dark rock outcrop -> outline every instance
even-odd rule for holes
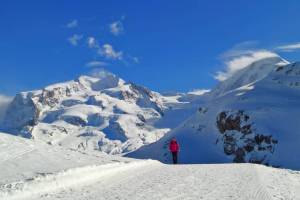
[[[220,133],[220,137],[217,141],[217,143],[223,142],[222,143],[225,155],[233,156],[233,161],[238,163],[243,162],[249,162],[254,163],[267,164],[267,157],[275,151],[275,145],[279,142],[270,135],[258,133],[254,127],[254,123],[250,121],[250,116],[243,111],[239,110],[240,111],[226,111],[219,113],[217,118],[216,125]]]

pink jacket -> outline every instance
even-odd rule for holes
[[[171,140],[171,141],[169,145],[169,150],[172,152],[178,152],[179,150],[179,145],[175,139]]]

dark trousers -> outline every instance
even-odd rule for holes
[[[172,152],[173,164],[177,164],[178,162],[178,152]]]

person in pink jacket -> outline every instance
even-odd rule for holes
[[[169,145],[169,149],[172,154],[173,162],[173,164],[177,164],[178,163],[178,159],[179,145],[176,140],[177,139],[173,138],[170,143]]]

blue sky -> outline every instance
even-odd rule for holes
[[[290,61],[300,60],[299,48],[300,36],[300,1],[258,0],[246,1],[234,0],[228,1],[214,0],[164,1],[158,0],[148,1],[132,0],[128,1],[104,0],[75,1],[59,0],[30,0],[26,1],[2,0],[0,4],[0,94],[11,95],[21,91],[41,88],[49,84],[74,79],[81,74],[87,74],[94,68],[102,67],[126,79],[148,87],[153,90],[160,91],[187,91],[197,88],[212,88],[217,82],[213,76],[220,70],[226,70],[229,59],[235,59],[242,55],[235,55],[230,57],[224,56],[233,49],[270,52],[275,52]]]

